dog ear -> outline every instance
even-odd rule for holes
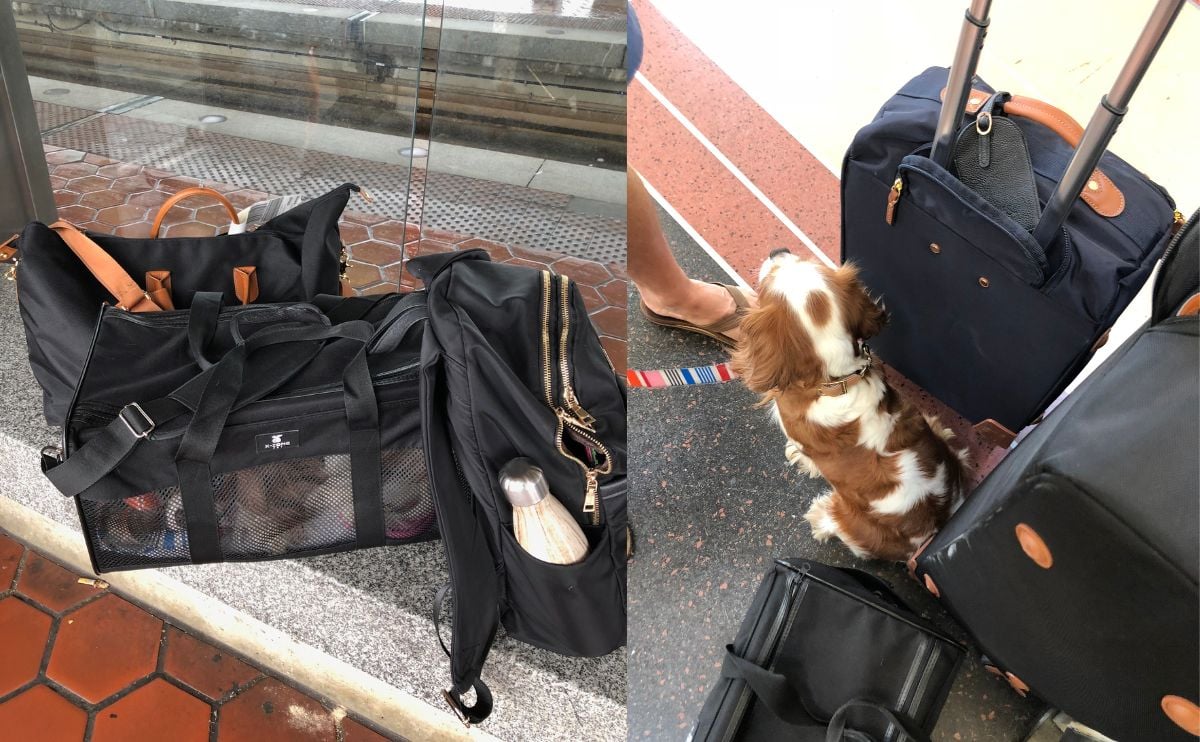
[[[780,391],[795,385],[812,387],[826,379],[826,371],[803,325],[784,299],[761,293],[759,304],[748,313],[741,323],[741,338],[732,357],[732,367],[749,389],[757,393]]]
[[[850,263],[845,263],[835,271],[835,280],[844,310],[846,329],[855,339],[866,340],[879,334],[887,324],[888,316],[882,305],[873,300],[859,279],[857,267]]]

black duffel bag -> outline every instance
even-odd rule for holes
[[[1198,211],[1167,249],[1154,287],[1151,319],[1081,383],[990,474],[911,564],[917,574],[972,634],[996,668],[1022,696],[1031,691],[1080,722],[1113,739],[1187,742],[1196,738],[1200,714],[1200,504],[1200,277],[1200,216]]]
[[[95,571],[222,561],[245,561],[317,554],[436,538],[432,497],[422,446],[418,381],[420,330],[424,323],[424,293],[363,298],[320,297],[317,303],[249,306],[219,309],[219,295],[202,295],[192,310],[137,314],[104,307],[78,391],[64,426],[61,451],[44,453],[43,466],[50,480],[63,494],[75,496]],[[349,320],[331,326],[330,317]]]
[[[337,224],[351,192],[360,190],[355,184],[345,184],[320,197],[298,205],[249,232],[208,237],[132,238],[80,231],[65,222],[28,224],[19,238],[20,261],[16,276],[19,302],[33,374],[44,391],[44,412],[49,423],[61,426],[81,373],[101,305],[109,305],[142,314],[189,307],[196,292],[221,292],[226,303],[310,301],[319,294],[339,294],[343,250]]]
[[[728,645],[722,675],[706,699],[689,740],[706,742],[795,740],[799,742],[854,740],[858,742],[911,739],[915,742],[929,738],[965,653],[962,647],[914,615],[886,583],[865,572],[794,558],[777,560],[763,580],[732,644]]]

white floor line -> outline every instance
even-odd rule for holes
[[[738,285],[746,289],[753,289],[750,285],[667,200],[657,189],[643,177],[642,181],[647,191],[659,205],[718,265]]]
[[[760,189],[722,152],[655,86],[639,71],[634,78],[682,125],[733,175],[791,232],[807,246],[816,257],[830,267],[836,267],[835,262],[821,251],[813,241]]]

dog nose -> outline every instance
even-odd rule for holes
[[[773,259],[778,256],[782,254],[791,254],[789,249],[783,247],[772,250],[769,254],[769,259]]]

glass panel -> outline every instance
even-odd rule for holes
[[[420,209],[421,252],[484,246],[497,258],[549,266],[576,279],[588,301],[592,316],[619,371],[624,365],[625,316],[626,6],[625,0],[449,0],[430,2],[427,46],[436,47],[436,81],[427,157],[414,160],[415,178],[424,175],[423,199],[414,198],[413,209]]]
[[[12,4],[61,217],[95,230],[144,235],[158,205],[176,189],[199,183],[224,191],[239,209],[273,195],[317,196],[346,181],[361,184],[374,199],[350,202],[345,239],[351,250],[372,255],[374,264],[397,264],[396,279],[404,240],[419,73],[423,47],[424,2],[380,4],[380,11],[338,7],[340,0],[304,0],[300,2],[171,0],[153,3],[52,0]],[[166,235],[209,234],[229,221],[198,197],[173,210],[167,220]],[[382,283],[383,270],[354,270],[349,278],[361,288]]]
[[[535,0],[448,0],[431,4],[431,15],[440,11],[436,90],[422,214],[422,228],[463,234],[507,245],[555,251],[604,262],[624,262],[625,72],[625,3],[610,0],[554,2]]]

